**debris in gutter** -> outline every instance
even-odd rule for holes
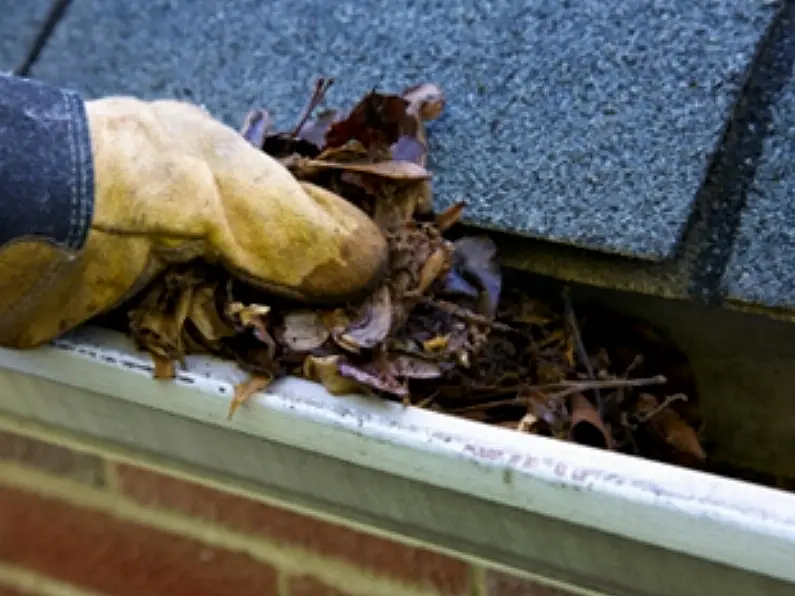
[[[426,124],[443,114],[446,96],[435,84],[421,83],[395,95],[370,90],[349,113],[318,109],[333,81],[319,78],[301,119],[290,131],[275,131],[265,109],[247,114],[241,134],[251,143],[282,162],[298,179],[324,186],[361,208],[381,227],[390,245],[390,270],[380,286],[361,302],[314,310],[263,294],[217,267],[198,262],[170,269],[131,304],[124,306],[123,328],[155,361],[156,378],[171,379],[188,354],[206,353],[235,361],[252,376],[237,388],[229,410],[230,417],[250,397],[284,375],[295,375],[321,383],[334,395],[362,393],[502,427],[692,467],[702,467],[707,457],[698,437],[693,377],[682,355],[646,324],[601,312],[580,312],[567,292],[545,298],[501,268],[495,243],[486,235],[468,235],[454,239],[451,233],[467,207],[462,201],[439,213],[433,207]]]

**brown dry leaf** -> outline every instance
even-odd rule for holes
[[[247,305],[239,302],[230,302],[227,306],[226,313],[229,317],[238,322],[245,327],[257,325],[268,316],[271,310],[269,306],[256,304]]]
[[[612,439],[595,407],[583,394],[578,392],[573,394],[570,399],[571,419],[570,436],[573,441],[585,445],[606,449],[612,448]]]
[[[443,92],[440,87],[431,83],[423,83],[409,87],[404,90],[401,95],[409,104],[407,111],[410,114],[418,116],[421,120],[428,121],[435,120],[442,114],[445,104],[445,97]]]
[[[360,163],[367,162],[369,155],[367,150],[362,144],[357,141],[351,141],[344,145],[337,147],[326,147],[315,159],[322,162],[351,163]]]
[[[450,252],[440,247],[431,253],[430,257],[425,261],[420,270],[418,285],[413,289],[406,293],[405,296],[410,297],[419,296],[426,293],[433,283],[444,274],[446,274],[452,263],[452,256]]]
[[[166,359],[180,359],[183,355],[181,349],[181,330],[176,324],[173,315],[156,310],[146,310],[140,309],[134,312],[130,325],[138,343],[147,350],[153,354]]]
[[[390,291],[387,285],[382,285],[366,302],[358,317],[348,325],[346,329],[340,334],[334,334],[334,339],[340,347],[352,352],[357,353],[364,349],[372,349],[385,340],[392,326],[392,305]]]
[[[305,352],[314,350],[321,347],[331,335],[323,320],[321,313],[305,310],[307,311],[293,311],[284,316],[282,339],[286,347],[297,352]]]
[[[344,360],[338,362],[337,368],[340,374],[345,377],[354,380],[362,386],[370,387],[381,392],[391,394],[398,397],[406,397],[409,395],[408,388],[396,378],[391,366],[389,362],[380,361],[370,362],[360,365],[356,365]]]
[[[394,376],[406,379],[434,379],[438,378],[443,374],[438,364],[423,359],[415,356],[403,355],[399,355],[391,360],[391,365]]]
[[[356,105],[347,118],[333,124],[326,135],[326,147],[339,147],[351,140],[358,140],[367,150],[389,147],[397,141],[400,137],[412,132],[415,120],[406,113],[410,103],[399,96],[379,94],[373,91],[364,96],[362,100]]]
[[[651,394],[643,393],[638,397],[637,411],[650,427],[652,431],[668,445],[680,454],[694,458],[698,461],[705,461],[706,453],[703,448],[694,429],[683,420],[676,411],[666,405],[666,401],[661,405],[657,398]]]
[[[186,353],[183,337],[184,326],[191,309],[196,279],[189,276],[170,275],[165,278],[161,284],[156,285],[151,294],[135,309],[129,312],[130,328],[139,344],[152,353],[165,359],[183,361]]]
[[[253,145],[260,149],[264,148],[266,137],[272,126],[272,120],[268,112],[262,109],[256,109],[248,112],[241,127],[240,132],[243,137]]]
[[[424,351],[433,353],[445,350],[448,346],[449,342],[449,335],[438,335],[422,342],[422,346]]]
[[[320,316],[325,327],[333,334],[341,334],[351,323],[351,316],[343,309],[337,308],[335,309],[321,312]]]
[[[203,286],[196,291],[193,298],[188,319],[200,337],[200,343],[212,349],[220,349],[220,340],[236,335],[233,326],[223,319],[217,308],[216,299],[217,286]]]
[[[355,394],[361,392],[362,386],[353,379],[340,375],[338,364],[342,361],[342,357],[338,355],[332,355],[330,356],[309,356],[304,360],[303,367],[303,376],[310,380],[321,383],[328,392],[333,395]]]
[[[228,417],[230,420],[239,407],[249,400],[254,394],[267,388],[273,382],[273,377],[260,375],[255,375],[246,381],[235,386],[234,391],[234,396],[229,406]]]
[[[154,368],[154,378],[158,380],[169,380],[174,379],[176,375],[174,363],[171,359],[157,354],[153,354]]]
[[[308,175],[313,170],[335,170],[353,172],[395,180],[404,181],[429,180],[431,176],[430,172],[420,165],[409,161],[383,161],[372,163],[366,163],[327,161],[316,159],[303,158],[296,161],[293,167]]]
[[[541,422],[554,434],[563,434],[564,430],[569,427],[569,418],[565,415],[562,401],[555,396],[548,396],[533,390],[524,387],[519,390],[517,397],[520,399],[525,398],[528,403],[527,413],[524,415],[529,415]]]
[[[226,305],[226,315],[237,324],[244,328],[251,330],[256,338],[264,343],[272,345],[273,341],[268,331],[268,317],[271,310],[269,306],[257,304],[246,305],[239,302],[231,302]]]
[[[478,287],[482,294],[482,304],[480,308],[480,312],[489,316],[495,316],[501,295],[502,279],[500,267],[497,261],[497,250],[494,241],[484,236],[468,236],[455,241],[455,251],[453,255],[453,268],[466,280]]]
[[[429,185],[426,181],[408,181],[397,184],[390,181],[385,184],[381,182],[369,188],[368,192],[376,198],[372,217],[382,230],[394,230],[411,223],[414,218],[428,209]],[[371,178],[357,175],[352,183],[358,186],[368,183]],[[343,175],[347,179],[350,172]]]
[[[466,201],[459,201],[444,211],[436,215],[436,225],[441,233],[444,233],[454,226],[460,220],[464,210],[467,205]]]
[[[424,168],[427,161],[427,146],[417,138],[408,136],[402,136],[396,143],[391,146],[391,152],[392,160],[401,163],[411,163]]]
[[[534,433],[536,432],[539,421],[537,417],[530,413],[528,413],[522,417],[517,426],[516,430],[527,433]]]

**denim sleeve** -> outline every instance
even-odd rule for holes
[[[94,201],[94,173],[87,117],[83,100],[77,93],[32,80],[0,74],[0,248],[14,241],[36,238],[71,250],[80,250],[85,242],[93,215]]]

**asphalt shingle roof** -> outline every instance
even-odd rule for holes
[[[14,71],[25,58],[27,50],[33,42],[40,27],[46,16],[52,0],[0,0],[0,53],[0,71]]]
[[[769,95],[765,113],[752,124],[760,129],[749,131],[749,136],[759,136],[759,150],[749,157],[751,169],[746,199],[739,207],[731,254],[728,260],[723,282],[730,300],[773,307],[795,308],[795,80],[792,75],[795,59],[795,22],[789,14],[781,26],[780,43],[769,52],[765,83],[755,90],[756,95],[765,94]]]
[[[315,76],[335,76],[338,82],[330,100],[348,102],[375,85],[391,90],[428,79],[440,84],[450,97],[446,117],[434,126],[433,164],[440,205],[463,199],[469,200],[468,220],[487,227],[641,257],[662,258],[674,251],[709,160],[755,47],[772,13],[758,0],[576,0],[536,4],[521,0],[347,0],[330,3],[321,0],[153,1],[143,4],[101,0],[76,0],[32,74],[53,82],[74,86],[92,96],[122,91],[147,96],[174,95],[202,102],[218,116],[236,127],[249,107],[264,105],[284,124],[296,118]]]
[[[462,198],[469,202],[466,222],[513,236],[516,243],[574,246],[605,259],[600,271],[621,270],[623,278],[631,279],[633,266],[652,293],[750,301],[772,306],[795,305],[794,165],[795,83],[791,82],[795,27],[775,2],[763,0],[567,0],[547,4],[513,0],[341,0],[332,4],[321,0],[223,1],[153,0],[144,4],[101,0],[74,0],[30,75],[82,91],[88,97],[128,93],[148,98],[172,96],[204,104],[218,117],[236,128],[249,108],[265,106],[282,126],[295,122],[317,75],[336,77],[328,103],[350,105],[369,87],[393,90],[428,79],[439,84],[449,95],[445,116],[432,127],[432,163],[440,208]],[[0,31],[0,68],[11,68],[28,14],[36,1],[7,9]],[[609,258],[624,259],[615,268]],[[544,267],[562,269],[558,261]],[[677,289],[663,287],[673,279]]]

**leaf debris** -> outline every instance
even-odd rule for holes
[[[240,132],[249,142],[282,162],[300,180],[326,187],[360,207],[381,227],[390,245],[389,271],[382,284],[363,302],[310,310],[304,305],[287,304],[251,288],[217,267],[197,262],[171,269],[124,309],[124,328],[155,360],[157,378],[173,378],[175,365],[193,353],[209,353],[235,361],[252,375],[249,381],[236,387],[229,414],[280,376],[297,375],[323,384],[331,394],[364,393],[507,428],[692,466],[701,466],[707,458],[697,436],[698,419],[690,399],[696,394],[686,360],[646,325],[597,312],[596,317],[580,316],[567,292],[545,297],[501,268],[495,243],[485,235],[450,238],[467,206],[462,200],[439,214],[433,209],[426,123],[441,117],[447,99],[437,85],[422,82],[396,95],[369,90],[348,114],[332,108],[315,114],[333,80],[319,78],[299,121],[290,131],[275,131],[267,110],[250,111]]]

